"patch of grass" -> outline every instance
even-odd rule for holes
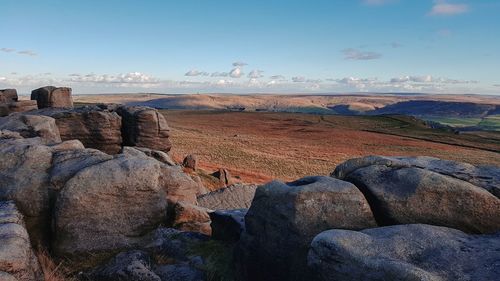
[[[197,255],[203,257],[205,264],[202,270],[206,270],[207,281],[234,281],[234,271],[232,267],[233,261],[233,256],[234,244],[213,240],[205,242],[196,244],[192,246],[189,252],[192,255]]]
[[[462,127],[476,126],[482,121],[481,118],[462,118],[456,117],[458,118],[448,117],[424,117],[425,121],[426,120],[437,122],[446,125],[459,128]]]
[[[478,126],[484,130],[496,131],[500,131],[500,115],[493,115],[482,119],[481,122],[479,122]]]
[[[56,263],[49,254],[47,250],[40,248],[36,253],[37,258],[39,262],[43,275],[44,281],[73,281],[77,280],[71,277],[68,277],[70,273],[65,267],[62,262]]]

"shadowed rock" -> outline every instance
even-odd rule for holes
[[[171,143],[169,139],[169,132],[170,130],[164,116],[155,109],[147,107],[121,106],[117,108],[117,112],[122,118],[122,129],[123,145],[130,146],[144,147],[165,152],[171,151]]]
[[[67,87],[62,87],[46,86],[32,91],[31,96],[31,100],[36,100],[37,102],[38,108],[57,107],[68,107],[72,108],[73,106],[72,96],[71,95],[72,89]]]
[[[10,114],[18,112],[23,112],[30,111],[38,109],[38,107],[36,101],[27,100],[23,100],[21,101],[12,102],[4,103],[0,103],[0,117],[4,116],[8,116]]]
[[[193,154],[188,154],[184,159],[182,165],[186,168],[192,169],[194,171],[196,170],[198,162],[198,158],[197,156]]]
[[[306,256],[309,245],[313,238],[322,231],[334,228],[352,229],[357,230],[377,226],[368,204],[362,193],[351,183],[327,177],[307,177],[288,183],[274,181],[258,188],[249,210],[245,217],[246,230],[241,237],[236,254],[238,269],[244,280],[307,280]]]
[[[13,201],[0,201],[0,280],[37,281],[43,280],[38,262],[32,250],[29,237],[24,225],[23,216],[17,209]]]
[[[308,262],[314,274],[311,279],[324,281],[333,280],[355,281],[360,280],[417,280],[440,281],[469,280],[496,280],[500,274],[500,233],[492,235],[468,235],[458,230],[428,225],[418,224],[414,225],[401,225],[369,229],[358,232],[354,231],[336,229],[323,232],[314,238],[308,257]]]
[[[211,220],[212,238],[218,240],[233,242],[235,242],[239,240],[242,232],[245,230],[245,222],[244,218],[247,212],[247,209],[238,209],[234,210],[220,210],[209,213],[210,219]]]
[[[17,90],[15,89],[4,89],[0,90],[0,104],[4,103],[17,102],[18,100]]]
[[[15,114],[8,115],[10,116],[0,118],[0,130],[7,130],[19,133],[24,138],[40,137],[45,144],[57,143],[61,142],[61,139],[59,130],[54,119],[50,117],[46,116],[35,115]]]

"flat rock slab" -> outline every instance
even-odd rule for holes
[[[197,197],[198,205],[206,208],[214,210],[248,209],[250,206],[254,197],[257,185],[247,184],[235,184],[225,188],[223,188]]]
[[[492,235],[469,235],[454,229],[428,225],[417,224],[413,225],[402,225],[376,228],[364,230],[359,232],[346,230],[331,230],[323,232],[314,238],[308,258],[308,263],[314,274],[314,279],[323,281],[331,280],[348,281],[367,280],[411,280],[444,281],[467,280],[482,281],[497,280],[500,275],[500,233]]]

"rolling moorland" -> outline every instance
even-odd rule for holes
[[[408,156],[425,155],[474,164],[500,165],[498,154],[500,150],[500,121],[497,116],[500,99],[489,96],[470,96],[403,94],[301,95],[196,95],[118,94],[114,95],[86,95],[74,97],[76,102],[82,104],[105,102],[152,106],[159,109],[165,116],[171,128],[171,139],[174,144],[170,155],[179,163],[187,153],[199,156],[202,180],[206,173],[222,168],[227,169],[235,179],[253,183],[263,183],[275,178],[285,180],[290,180],[313,174],[327,175],[332,167],[350,158],[371,155],[403,155]]]

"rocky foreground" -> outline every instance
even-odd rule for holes
[[[260,186],[237,184],[211,193],[185,170],[194,167],[194,158],[187,158],[184,167],[175,163],[168,155],[171,145],[168,139],[168,126],[163,116],[151,108],[109,105],[73,108],[69,88],[46,87],[34,91],[32,98],[38,104],[13,113],[17,97],[12,90],[0,92],[0,108],[8,109],[0,120],[0,280],[44,280],[44,270],[35,253],[46,248],[54,259],[68,269],[70,277],[81,280],[496,280],[500,274],[500,168],[478,166],[426,157],[393,157],[373,156],[349,160],[335,168],[330,176],[311,176],[287,183],[276,181]]]

